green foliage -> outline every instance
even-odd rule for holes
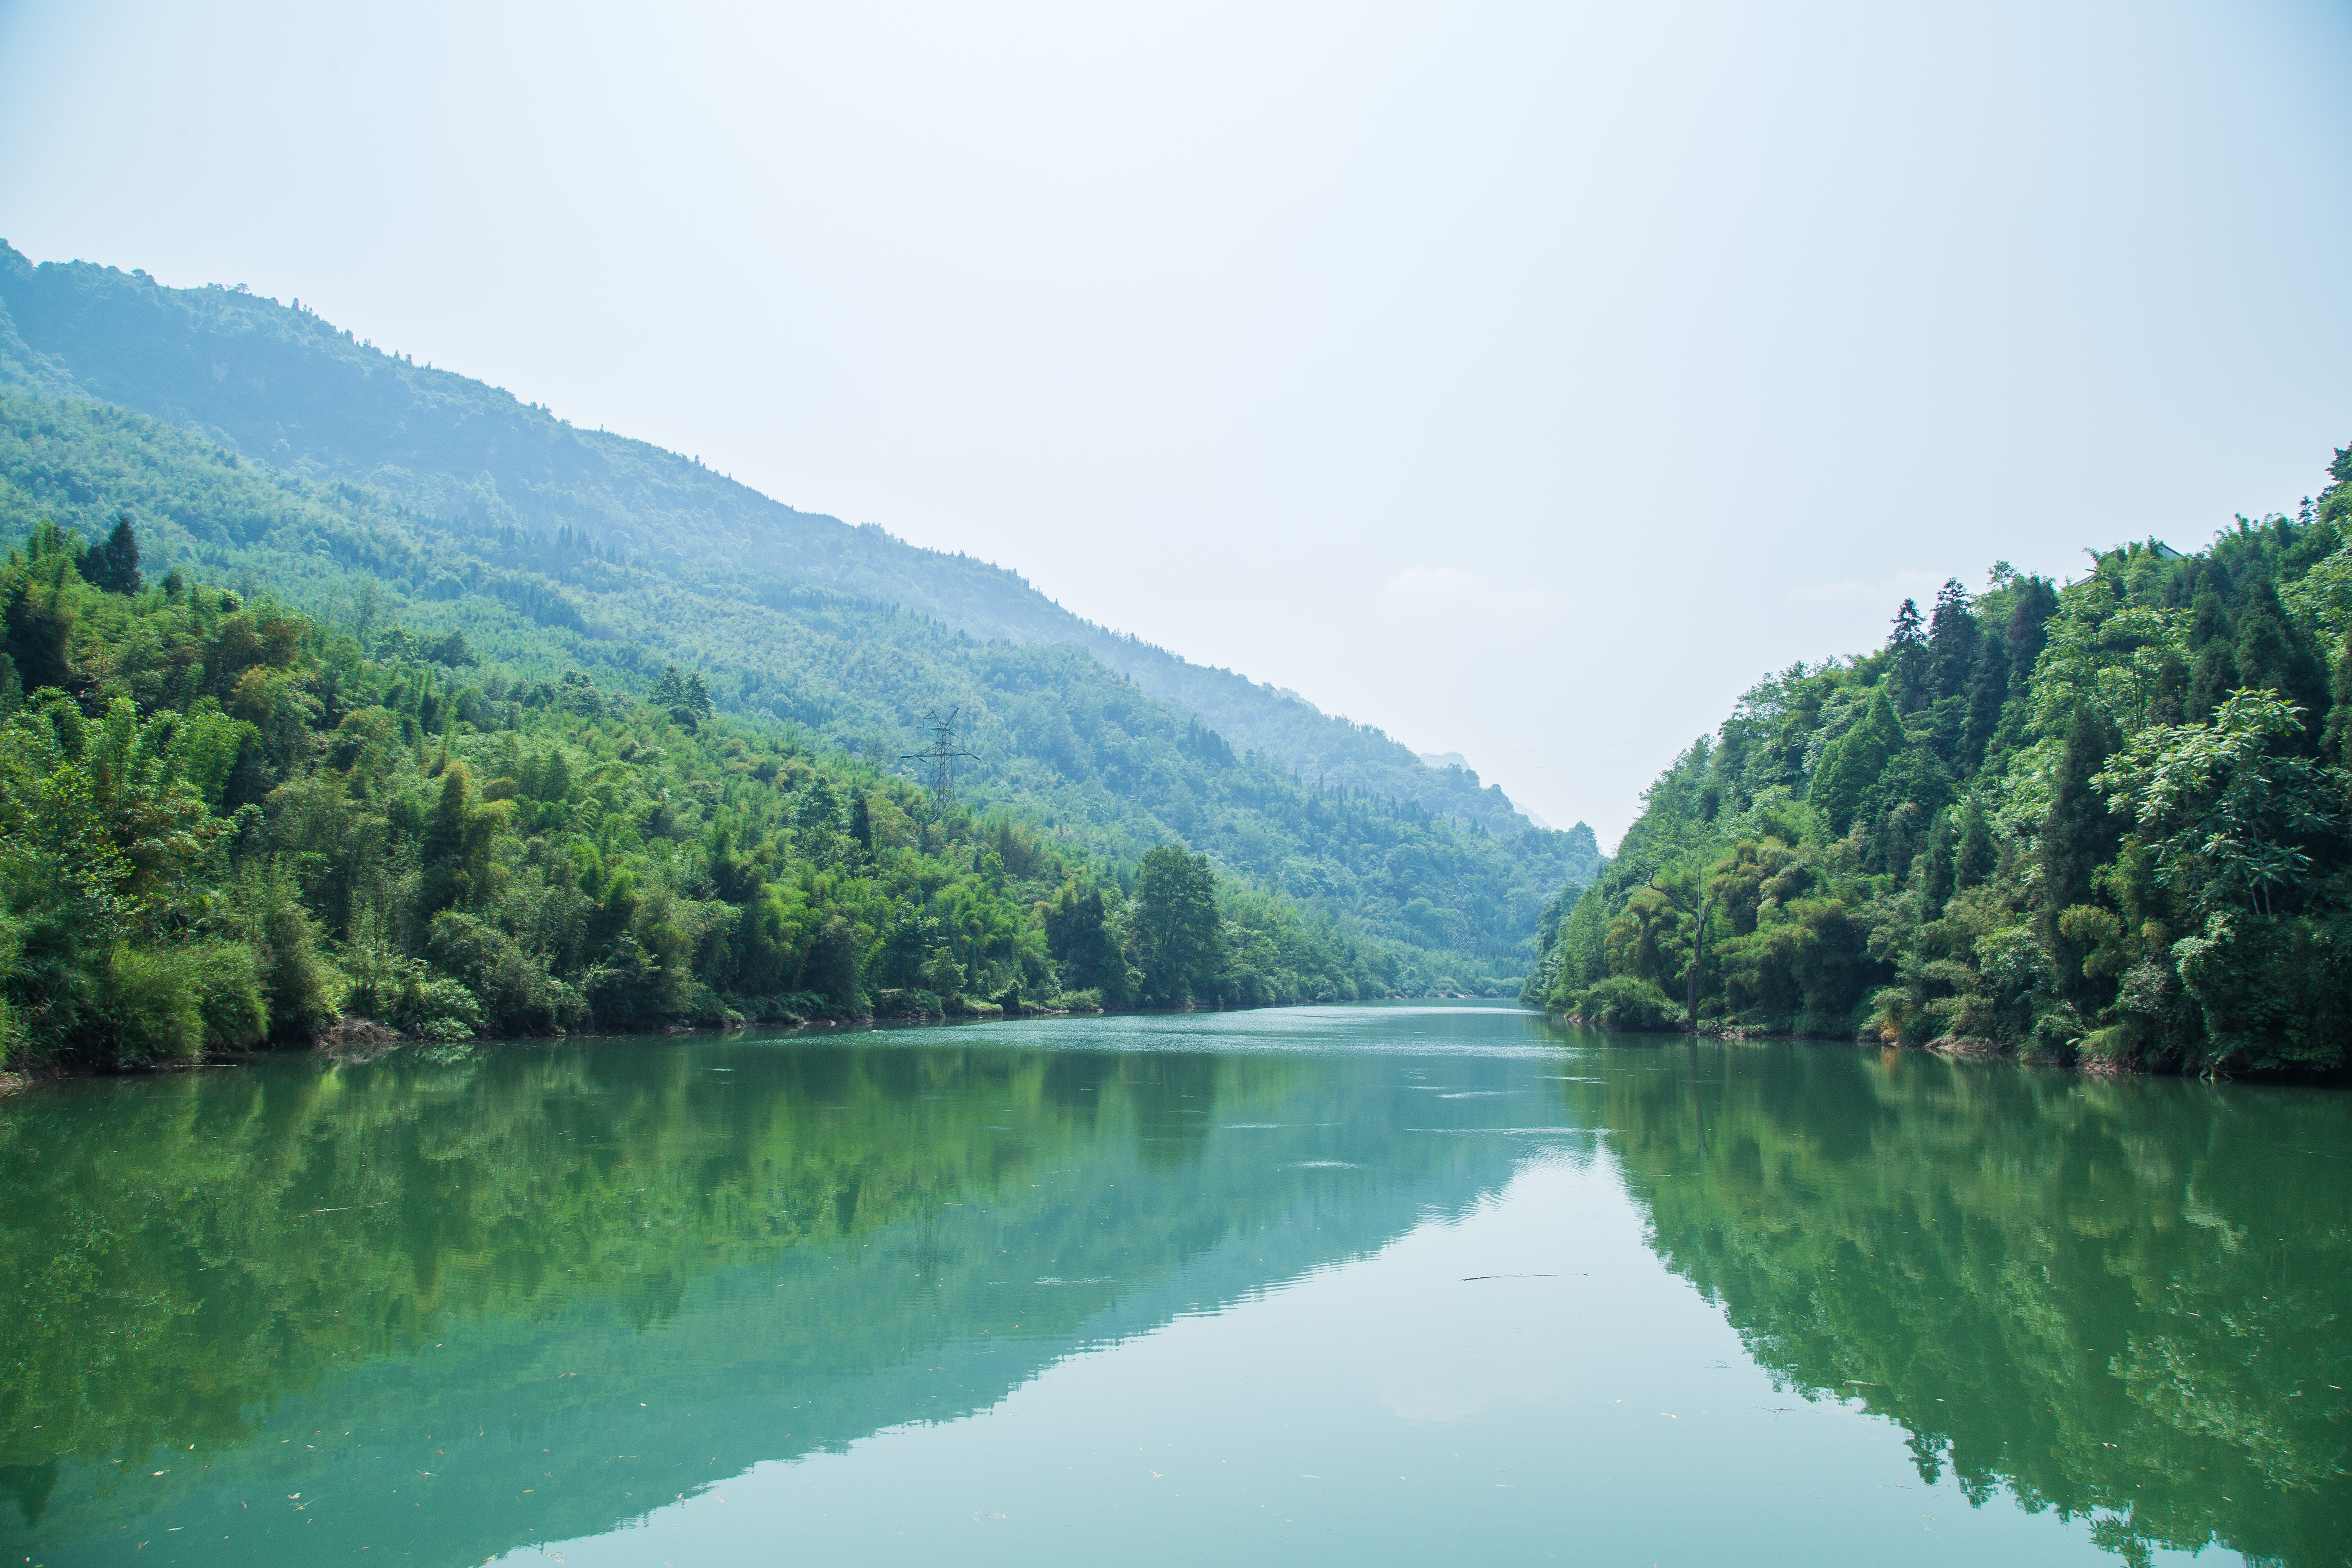
[[[63,632],[59,686],[34,689],[0,725],[0,1001],[7,1050],[91,1065],[142,1063],[311,1037],[350,1015],[426,1039],[863,1013],[892,994],[919,1010],[991,1011],[980,997],[1049,1000],[1071,989],[1118,1004],[1237,1005],[1387,994],[1423,983],[1412,955],[1216,874],[1208,858],[1171,844],[1153,847],[1132,876],[1012,816],[940,808],[913,785],[778,727],[748,726],[711,712],[698,679],[670,670],[661,705],[641,704],[585,679],[532,681],[509,666],[464,666],[394,626],[378,630],[387,658],[277,606],[188,582],[125,595],[75,573],[73,537],[49,528],[0,567],[0,593],[42,604]]]
[[[129,515],[155,562],[281,596],[350,628],[373,650],[464,666],[461,650],[551,681],[577,668],[604,690],[646,694],[674,667],[695,690],[650,694],[664,710],[795,722],[872,763],[918,751],[927,710],[961,707],[973,795],[1121,862],[1179,837],[1231,874],[1288,895],[1327,919],[1429,953],[1419,972],[1523,973],[1545,900],[1599,869],[1591,830],[1539,831],[1466,768],[1431,768],[1391,737],[1228,670],[1206,668],[1071,615],[1009,571],[778,504],[686,457],[566,422],[499,389],[388,354],[302,310],[227,289],[163,289],[143,275],[81,263],[35,265],[0,244],[0,314],[14,324],[1,356],[0,530],[53,516],[95,536]],[[375,637],[404,619],[416,646],[385,651]]]
[[[1683,1006],[1670,999],[1654,982],[1624,974],[1605,977],[1574,996],[1574,1010],[1591,1024],[1602,1028],[1633,1032],[1668,1030],[1679,1026],[1685,1018]]]
[[[123,594],[136,594],[144,586],[135,531],[128,513],[120,516],[103,543],[87,552],[79,566],[88,580],[104,591]]]
[[[267,1036],[270,1021],[253,950],[236,942],[201,942],[151,947],[121,941],[94,966],[86,988],[92,1001],[79,1032],[93,1056],[118,1064],[196,1059],[205,1052],[257,1046]]]
[[[1891,759],[1902,752],[1907,741],[1885,686],[1874,689],[1860,721],[1826,748],[1814,779],[1810,799],[1835,832],[1845,832],[1871,789],[1877,784]]]
[[[1045,828],[1081,855],[1118,863],[1180,838],[1232,879],[1289,897],[1324,923],[1409,950],[1400,986],[1445,973],[1522,974],[1545,900],[1599,868],[1591,831],[1528,829],[1459,770],[1426,769],[1437,810],[1349,762],[1349,740],[1306,776],[1272,752],[1242,749],[1076,647],[986,641],[894,604],[683,560],[614,559],[562,527],[538,532],[512,514],[429,513],[354,483],[313,484],[270,473],[213,444],[97,403],[0,395],[0,535],[58,534],[31,552],[53,563],[10,590],[5,648],[22,689],[64,686],[79,599],[79,542],[47,518],[94,529],[128,511],[150,560],[171,563],[164,600],[199,576],[304,606],[415,684],[420,727],[494,728],[551,706],[586,721],[641,713],[640,701],[689,733],[721,713],[853,755],[859,775],[898,784],[914,772],[929,709],[961,705],[970,763],[961,793]],[[236,770],[279,766],[302,721],[283,682],[258,677],[251,687],[132,694],[181,709],[210,759],[199,786],[214,803],[259,798],[232,785]],[[1335,722],[1290,699],[1301,746]]]
[[[1180,1005],[1213,990],[1226,957],[1216,902],[1214,876],[1205,858],[1188,854],[1177,846],[1160,846],[1144,855],[1137,876],[1131,927],[1132,941],[1147,998],[1160,1005]]]
[[[2352,679],[2342,592],[2352,491],[2339,479],[2305,520],[2241,521],[2193,557],[2148,542],[2095,555],[2089,574],[2062,589],[1998,565],[1980,597],[1948,584],[1926,620],[1906,604],[1886,647],[1864,657],[1786,670],[1751,690],[1716,736],[1695,744],[1653,787],[1614,863],[1546,914],[1545,952],[1523,994],[1591,1017],[1602,982],[1639,984],[1675,997],[1696,977],[1696,1026],[2005,1047],[2056,1058],[2192,1071],[2340,1068],[2352,1045],[2352,831],[2344,739]]]
[[[2307,883],[2316,848],[2342,831],[2346,778],[2291,748],[2305,729],[2297,709],[2273,689],[2242,689],[2231,695],[2207,724],[2158,726],[2143,731],[2092,781],[2132,817],[2155,867],[2155,882],[2184,890],[2200,913],[2241,905],[2264,918],[2275,914],[2274,895]]]
[[[668,714],[674,721],[691,731],[712,715],[713,706],[707,686],[698,672],[683,672],[674,664],[666,667],[650,689],[647,700],[651,705]]]

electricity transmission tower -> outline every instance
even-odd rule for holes
[[[931,721],[932,742],[926,751],[901,755],[901,761],[925,763],[928,770],[929,812],[933,820],[942,819],[949,807],[954,805],[956,763],[961,760],[979,760],[975,754],[958,747],[956,731],[960,708],[951,709],[943,719],[935,709],[927,713]]]

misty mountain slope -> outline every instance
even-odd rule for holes
[[[1181,705],[1244,752],[1260,751],[1334,790],[1371,791],[1512,835],[1529,826],[1500,791],[1465,773],[1427,768],[1401,742],[1230,670],[1204,667],[1071,615],[1006,568],[908,544],[878,528],[794,510],[680,456],[618,435],[580,429],[499,388],[383,352],[306,310],[230,288],[166,289],[143,274],[82,263],[38,265],[0,241],[0,386],[53,395],[75,393],[133,409],[304,479],[369,485],[410,510],[478,542],[513,530],[584,538],[597,552],[777,598],[803,584],[902,606],[985,639],[1076,644],[1152,694]]]
[[[1073,646],[983,639],[899,605],[802,584],[774,593],[700,565],[667,571],[603,558],[567,533],[552,540],[509,525],[465,530],[406,510],[369,486],[305,481],[112,404],[0,393],[0,542],[19,540],[43,517],[99,538],[121,513],[134,521],[152,578],[179,565],[201,578],[286,597],[386,651],[387,639],[460,630],[487,665],[474,679],[560,681],[571,670],[641,691],[670,662],[701,671],[720,706],[747,716],[803,725],[901,773],[925,742],[928,710],[960,708],[967,798],[1054,830],[1072,844],[1121,862],[1176,836],[1239,874],[1360,930],[1424,950],[1424,981],[1519,974],[1532,959],[1538,912],[1561,886],[1589,881],[1601,864],[1591,833],[1527,830],[1505,838],[1402,801],[1308,784],[1264,753],[1240,753],[1213,731]]]

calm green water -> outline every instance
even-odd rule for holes
[[[0,1106],[0,1560],[46,1563],[2042,1563],[2146,1561],[2206,1546],[2288,1565],[2344,1563],[2352,1529],[2352,1096],[2328,1091],[2109,1080],[1827,1047],[1617,1043],[1502,1007],[1392,1006],[807,1036],[573,1042],[335,1067],[304,1057],[164,1079],[50,1085]]]

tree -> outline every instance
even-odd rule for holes
[[[2116,851],[2121,834],[2107,810],[2095,777],[2116,743],[2113,727],[2093,703],[2084,700],[2072,711],[2049,805],[2038,837],[2039,877],[2036,891],[2038,927],[2042,948],[2056,959],[2063,987],[2079,1002],[2095,999],[2082,965],[2093,944],[2065,927],[2067,914],[2093,902],[2095,870]]]
[[[1989,819],[1979,801],[1972,795],[1961,808],[1959,837],[1954,855],[1954,884],[1956,890],[1963,890],[1985,882],[1995,869],[1998,856]]]
[[[944,1000],[960,994],[964,983],[964,973],[950,949],[943,945],[934,949],[921,970],[921,977],[925,986]]]
[[[2331,679],[2331,700],[2323,737],[2322,752],[2340,765],[2352,766],[2352,635],[2344,639]]]
[[[1844,735],[1826,748],[1811,789],[1811,799],[1836,833],[1845,833],[1868,792],[1885,771],[1888,761],[1906,745],[1906,734],[1884,685],[1874,689],[1863,715]]]
[[[2271,689],[2308,713],[2324,710],[2329,700],[2327,671],[2305,631],[2288,619],[2271,584],[2263,581],[2250,590],[2238,622],[2237,668],[2244,686]]]
[[[698,672],[684,671],[675,664],[667,666],[648,693],[648,704],[667,713],[672,721],[691,732],[712,715],[713,704],[703,679]]]
[[[35,528],[22,563],[12,552],[7,572],[0,581],[0,625],[5,625],[5,649],[26,694],[44,688],[67,689],[73,679],[67,654],[78,619],[68,574],[77,574],[81,554],[79,537],[45,521]]]
[[[1927,698],[1928,657],[1926,641],[1922,634],[1922,617],[1914,599],[1906,597],[1894,618],[1886,647],[1892,657],[1894,684],[1903,710],[1906,713],[1922,706]]]
[[[2310,842],[2334,830],[2342,817],[2346,775],[2294,752],[2292,742],[2304,731],[2299,709],[2269,689],[2241,689],[2218,710],[2210,724],[2175,725],[2144,731],[2093,783],[2109,794],[2112,811],[2129,814],[2156,859],[2158,883],[2186,889],[2201,913],[2237,908],[2264,918],[2274,913],[2276,890],[2300,882],[2311,865]]]
[[[473,650],[461,631],[453,631],[427,644],[423,654],[427,660],[452,668],[474,667],[479,664],[479,658]]]
[[[79,568],[88,581],[103,591],[129,595],[139,593],[144,585],[140,567],[140,553],[134,530],[128,512],[121,514],[104,542],[83,554]]]
[[[1928,626],[1928,650],[1933,668],[1932,691],[1937,699],[1967,694],[1978,662],[1980,628],[1972,611],[1969,595],[1958,579],[1948,579],[1939,592]]]
[[[2218,593],[2209,584],[2200,586],[2194,602],[2189,638],[2194,661],[2186,700],[2188,719],[2202,721],[2218,708],[2229,692],[2242,684],[2233,649],[2235,626]]]
[[[1214,875],[1205,856],[1190,855],[1179,845],[1162,845],[1143,855],[1137,878],[1132,931],[1147,997],[1160,1005],[1182,1006],[1204,993],[1213,994],[1223,959],[1223,944],[1216,904]]]
[[[494,877],[496,843],[511,813],[509,801],[479,802],[467,764],[461,762],[450,762],[440,775],[436,805],[425,821],[421,837],[425,859],[424,908],[431,911],[479,900],[488,893]]]
[[[1081,891],[1075,881],[1062,885],[1055,903],[1046,909],[1044,920],[1050,954],[1060,969],[1066,988],[1099,990],[1106,1005],[1124,1005],[1129,991],[1128,965],[1114,931],[1107,924],[1105,899],[1097,887]]]

